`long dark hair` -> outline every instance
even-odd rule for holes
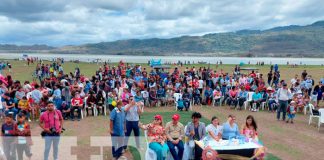
[[[213,116],[211,120],[211,122],[212,124],[213,120],[218,119],[216,116]],[[218,124],[219,125],[220,125],[219,121]]]
[[[249,126],[247,122],[248,119],[251,119],[252,121],[251,125],[254,127],[255,131],[257,130],[257,125],[255,120],[253,116],[252,115],[248,115],[250,116],[247,116],[246,121],[246,126],[248,127]]]

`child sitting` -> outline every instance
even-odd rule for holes
[[[184,107],[184,102],[180,97],[177,102],[178,105],[177,106],[178,110],[182,111]]]
[[[293,123],[293,119],[295,118],[297,103],[295,101],[291,101],[290,104],[287,109],[288,117],[287,121],[286,122],[286,123],[290,123],[289,122],[290,119],[292,124]]]
[[[214,106],[216,106],[216,103],[222,103],[220,102],[221,98],[221,93],[217,87],[216,89],[214,89],[213,93],[214,103],[215,101]]]
[[[26,96],[23,96],[21,100],[19,100],[18,105],[18,109],[19,107],[20,111],[24,111],[26,113],[25,117],[26,115],[26,119],[28,119],[28,121],[32,121],[30,119],[30,113],[31,109],[30,104],[28,101]]]

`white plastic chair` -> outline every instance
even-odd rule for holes
[[[175,93],[173,94],[175,106],[176,112],[178,109],[178,102],[177,104],[178,100],[182,97],[182,94],[180,93]]]
[[[92,109],[92,107],[88,107],[87,104],[87,98],[89,97],[85,97],[84,100],[85,107],[83,108],[86,110],[86,108],[91,109]],[[93,113],[94,111],[93,115],[96,116],[97,116],[97,109],[95,105],[93,107]],[[88,116],[86,111],[84,111],[85,114],[84,114],[86,118]]]
[[[314,107],[312,104],[310,107],[310,113],[309,122],[309,126],[312,122],[312,119],[315,118],[320,118],[320,116],[318,115],[313,115],[313,111],[311,111],[315,108]]]
[[[303,111],[304,111],[304,115],[308,114],[307,113],[307,108],[311,113],[311,109],[315,107],[310,103],[307,105],[305,105]]]
[[[81,119],[83,119],[84,118],[83,109],[81,107]],[[73,110],[71,114],[74,114],[74,112],[77,112],[77,108],[74,110]]]
[[[224,98],[222,95],[219,100],[219,106],[222,106],[222,102]],[[213,99],[212,105],[215,106],[216,100],[214,96]]]
[[[323,108],[318,110],[320,114],[318,124],[318,129],[320,132],[320,127],[321,123],[324,123],[324,109]]]
[[[245,111],[247,108],[247,107],[252,100],[252,95],[253,97],[254,92],[248,92],[248,98],[244,103]]]
[[[157,156],[154,150],[150,149],[149,146],[148,138],[147,134],[147,130],[144,130],[145,139],[146,141],[147,147],[145,155],[145,160],[156,160],[157,158]]]

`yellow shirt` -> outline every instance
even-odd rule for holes
[[[28,110],[29,108],[28,101],[26,100],[20,100],[18,104],[18,107],[22,109],[23,110]]]

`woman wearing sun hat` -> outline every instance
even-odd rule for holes
[[[167,137],[165,133],[165,130],[163,126],[163,119],[161,115],[155,115],[154,118],[153,122],[146,125],[142,125],[141,128],[148,131],[147,134],[148,135],[149,147],[151,149],[155,152],[157,156],[157,160],[165,160],[168,152],[169,150],[167,143],[166,144]]]

